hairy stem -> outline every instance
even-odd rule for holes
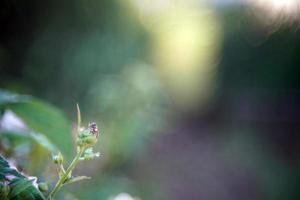
[[[63,185],[64,183],[70,175],[72,171],[75,167],[79,161],[81,156],[85,149],[86,148],[82,147],[77,151],[77,153],[75,157],[72,161],[71,163],[65,172],[60,178],[56,184],[54,188],[50,194],[49,193],[48,200],[53,200],[56,194]]]

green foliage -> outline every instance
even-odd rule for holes
[[[1,183],[0,184],[0,199],[4,200],[8,200],[9,189],[8,185]]]
[[[10,188],[9,199],[12,200],[41,200],[45,199],[44,197],[38,189],[34,187],[31,181],[25,178],[15,178],[9,185],[11,189]]]
[[[19,95],[5,90],[0,90],[0,109],[5,110],[9,109],[16,113],[33,131],[26,135],[48,149],[53,151],[55,148],[54,144],[64,153],[65,153],[67,157],[71,155],[72,150],[71,146],[72,146],[69,133],[70,131],[71,124],[59,110],[53,106],[32,97],[23,95]],[[13,135],[18,136],[18,133]]]
[[[25,176],[21,174],[15,169],[11,168],[8,162],[1,156],[0,157],[0,181],[3,181],[7,179],[7,176],[14,176],[20,178],[25,178]]]
[[[91,179],[91,177],[85,176],[75,176],[77,177],[72,177],[71,179],[64,183],[64,185],[77,182],[82,180]]]
[[[23,175],[15,169],[11,167],[7,161],[1,156],[0,157],[0,195],[1,199],[6,200],[6,199],[13,200],[41,200],[45,199],[45,198],[41,192],[34,186],[32,180],[29,180],[29,178]]]
[[[8,107],[11,109],[19,116],[33,129],[44,134],[64,152],[65,154],[70,155],[72,151],[72,148],[69,148],[72,146],[69,133],[70,133],[70,123],[66,119],[61,112],[60,112],[55,108],[49,105],[37,100],[32,100],[29,102],[23,103],[19,103]]]
[[[59,150],[58,149],[45,135],[31,131],[27,132],[28,131],[23,132],[13,131],[4,130],[0,130],[0,139],[7,138],[12,141],[13,141],[14,145],[12,148],[20,144],[28,142],[32,143],[34,142],[38,144],[45,149],[50,152],[54,152]]]
[[[73,183],[90,178],[86,176],[72,176],[72,171],[81,160],[90,160],[101,155],[98,153],[93,153],[92,146],[96,144],[99,135],[99,131],[96,123],[90,123],[88,128],[81,127],[81,117],[79,107],[77,104],[78,127],[77,132],[77,152],[74,158],[66,170],[64,167],[64,159],[62,153],[59,152],[53,159],[59,170],[59,177],[58,181],[51,192],[46,199],[52,200],[63,185]],[[1,108],[5,110],[12,110],[24,119],[31,128],[36,129],[45,129],[46,133],[48,133],[47,126],[54,127],[49,129],[54,131],[56,124],[54,119],[64,120],[64,119],[59,112],[43,103],[28,97],[23,102],[23,96],[4,91],[0,95]],[[48,192],[48,186],[46,183],[36,184],[34,181],[20,173],[13,167],[0,155],[0,195],[1,199],[18,200],[43,200],[45,198],[38,188],[41,188],[41,191]],[[28,131],[24,128],[25,131],[6,130],[5,128],[1,131],[0,129],[1,136],[16,140],[22,141],[28,139],[35,141],[39,146],[43,146],[46,149],[53,152],[56,148],[47,138],[46,136],[32,131]],[[31,161],[34,162],[38,152],[36,149],[33,149],[34,154]],[[44,115],[48,116],[50,123],[39,119],[44,117]],[[64,127],[60,122],[59,124],[60,128]],[[54,141],[55,137],[49,137]],[[68,131],[63,129],[62,129],[59,131]],[[39,124],[41,121],[42,125]]]

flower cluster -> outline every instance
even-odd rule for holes
[[[92,145],[96,144],[98,139],[99,133],[97,125],[95,122],[91,122],[93,123],[89,123],[89,128],[80,128],[79,131],[76,142],[79,147],[83,147]]]
[[[100,156],[100,152],[94,153],[93,150],[93,146],[97,143],[99,135],[99,130],[97,125],[95,122],[89,123],[88,128],[81,127],[81,116],[79,107],[77,104],[77,126],[78,124],[77,133],[76,144],[77,148],[77,152],[75,157],[67,168],[65,169],[63,164],[64,160],[63,155],[59,152],[57,155],[53,156],[54,163],[58,166],[59,170],[59,179],[55,186],[53,190],[50,194],[48,199],[50,200],[54,198],[54,197],[58,191],[63,185],[85,179],[89,179],[89,177],[83,176],[78,176],[76,177],[72,176],[72,172],[74,168],[75,168],[79,161],[86,160],[91,160],[95,158]]]

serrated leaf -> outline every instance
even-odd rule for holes
[[[9,199],[12,200],[17,200],[21,199],[26,200],[44,200],[45,198],[37,188],[33,185],[32,181],[27,179],[28,178],[16,178],[11,181],[9,185],[11,189],[9,193]]]
[[[23,175],[15,169],[11,167],[5,158],[0,155],[0,181],[2,181],[6,180],[8,176],[13,176],[21,178],[25,178],[25,176]]]
[[[19,172],[14,168],[11,167],[6,159],[0,155],[0,190],[1,188],[0,194],[1,200],[6,198],[12,200],[44,200],[45,198],[42,194],[33,184],[31,180],[30,180],[25,176]],[[8,182],[9,192],[5,187],[7,182]]]
[[[9,194],[10,199],[11,198],[14,198],[16,196],[20,193],[26,191],[26,189],[31,187],[32,186],[32,182],[28,180],[19,178],[16,178],[10,182],[9,186],[12,188]]]
[[[9,163],[7,162],[5,158],[0,155],[0,169],[7,167],[9,167]]]

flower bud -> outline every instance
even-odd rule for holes
[[[84,160],[92,160],[94,158],[93,154],[88,154],[84,156]]]
[[[53,160],[55,164],[62,164],[64,159],[62,154],[59,152],[57,155],[53,156]]]
[[[38,184],[38,189],[42,192],[47,192],[48,190],[48,184],[44,182],[42,182]]]
[[[88,129],[84,128],[80,128],[78,134],[76,141],[77,146],[81,147],[93,145],[96,143],[97,143],[99,133],[98,128],[96,124],[97,123],[91,122],[93,123],[89,123],[89,127]]]
[[[100,153],[99,152],[95,153],[93,153],[93,148],[89,148],[87,149],[86,149],[83,155],[82,159],[85,160],[91,160],[95,158],[95,157],[99,157],[100,155]]]
[[[97,138],[95,136],[91,135],[87,137],[82,140],[86,143],[85,144],[89,145],[93,145],[97,143]]]

